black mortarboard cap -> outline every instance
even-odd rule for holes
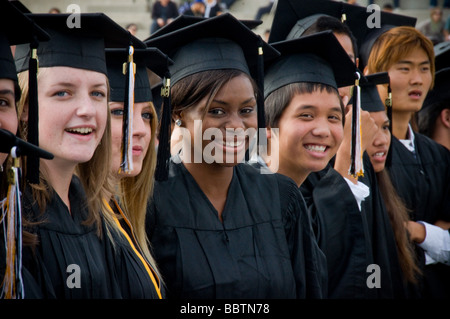
[[[390,80],[387,72],[381,72],[364,76],[360,81],[361,93],[361,108],[366,111],[370,112],[374,112],[387,111],[384,103],[381,99],[378,92],[377,85],[384,84],[389,84]]]
[[[26,14],[31,13],[32,13],[21,1],[17,0],[9,0],[9,2],[21,12]]]
[[[433,105],[440,101],[446,100],[450,100],[450,67],[447,67],[440,70],[435,74],[435,78],[434,87],[429,91],[422,107],[421,111],[428,108]]]
[[[251,76],[255,79],[261,93],[264,92],[263,83],[264,63],[278,56],[279,52],[263,41],[260,36],[256,34],[239,20],[229,13],[226,13],[197,22],[172,32],[157,37],[144,42],[149,46],[156,47],[170,56],[175,63],[169,67],[172,85],[183,78],[200,72],[221,69],[234,69],[239,70]],[[158,159],[156,175],[156,180],[163,180],[167,178],[167,158],[170,154],[170,148],[168,138],[169,133],[171,112],[169,103],[164,102],[163,114],[161,119],[160,138],[160,145],[158,149]],[[264,99],[263,94],[257,94],[258,128],[265,127],[264,110]]]
[[[151,87],[153,99],[153,102],[158,119],[159,121],[161,118],[161,114],[162,104],[163,100],[161,94],[161,90],[163,86],[163,81],[159,81],[159,82],[155,84]]]
[[[172,62],[167,56],[158,49],[154,48],[147,48],[145,49],[138,49],[134,50],[133,60],[136,66],[134,90],[134,102],[142,102],[153,101],[147,70],[149,69],[159,76],[164,78],[167,68],[167,61]],[[128,50],[124,49],[105,49],[109,83],[110,85],[110,101],[123,102],[125,98],[126,77],[123,71],[123,65],[127,62],[128,56]]]
[[[50,34],[51,40],[44,44],[40,45],[37,51],[39,62],[39,67],[43,67],[64,66],[90,70],[102,73],[107,74],[104,49],[107,48],[124,48],[131,44],[136,48],[145,48],[145,44],[119,25],[106,15],[102,13],[83,13],[78,15],[74,14],[29,14],[28,16]],[[20,72],[28,69],[29,51],[29,47],[18,46],[16,50],[16,63],[17,71]],[[79,16],[79,25],[71,26],[69,22],[76,23]]]
[[[352,85],[355,81],[356,66],[342,47],[340,46],[338,41],[331,31],[324,31],[312,35],[304,36],[300,38],[272,43],[272,46],[280,52],[281,56],[275,60],[266,68],[265,75],[264,93],[265,97],[279,88],[291,83],[304,82],[320,83],[331,86],[335,88]]]
[[[267,61],[279,55],[277,51],[260,39],[261,38],[229,13],[223,14],[195,23],[177,30],[146,41],[144,42],[150,47],[156,47],[168,55],[174,60],[174,64],[170,67],[171,79],[172,84],[176,83],[179,79],[199,72],[216,69],[238,69],[256,77],[258,56],[259,54],[258,47],[262,46],[264,59]]]
[[[432,137],[437,118],[440,117],[442,110],[450,108],[450,66],[437,71],[435,75],[434,87],[429,91],[421,109],[417,114],[417,120],[419,132]]]
[[[361,65],[362,44],[367,41],[367,37],[373,32],[378,33],[380,28],[370,28],[367,21],[374,22],[371,16],[375,12],[367,11],[367,7],[348,4],[341,1],[317,0],[279,0],[277,5],[269,38],[269,43],[283,40],[289,37],[299,36],[321,16],[325,15],[334,17],[344,22],[349,28],[356,39],[360,60],[359,68],[364,69]],[[380,22],[380,26],[388,25],[397,26],[404,25],[415,26],[416,18],[383,11],[379,11]]]
[[[279,0],[276,7],[269,38],[269,43],[282,41],[286,39],[291,32],[295,33],[297,37],[301,34],[316,21],[319,16],[324,15],[332,16],[341,19],[341,16],[349,5],[340,1],[308,0],[304,0],[300,1],[296,0]]]
[[[361,109],[365,111],[372,112],[377,112],[386,111],[387,116],[389,120],[389,130],[392,135],[392,101],[390,89],[390,80],[388,72],[380,72],[361,77],[363,78],[360,81],[361,99],[360,97],[361,105]],[[377,85],[381,85],[386,83],[388,86],[388,96],[384,104],[381,99],[378,92]],[[391,168],[392,158],[392,142],[389,147],[388,155],[386,161],[386,166]]]
[[[10,45],[23,45],[28,42],[27,47],[37,48],[39,41],[45,41],[49,40],[49,34],[39,27],[20,10],[8,1],[0,1],[0,78],[8,78],[17,81],[17,72],[14,60],[11,51]],[[27,160],[27,179],[37,184],[39,177],[39,158],[31,153]],[[29,141],[38,146],[37,137],[37,125],[35,121],[30,121],[29,130],[29,137],[33,135],[33,138],[29,138]],[[37,99],[31,98],[29,104],[30,113],[37,114]],[[30,83],[36,83],[36,68],[31,69]],[[36,85],[30,85],[30,95],[37,96],[37,89]],[[30,64],[35,67],[37,63],[35,59],[31,59],[35,63]]]
[[[437,72],[442,69],[450,67],[450,41],[446,41],[435,45],[434,47],[435,59],[435,66],[436,72]]]
[[[160,76],[165,76],[168,66],[169,58],[159,50],[155,48],[130,50],[126,49],[106,49],[106,58],[108,70],[108,77],[110,85],[110,101],[124,103],[123,127],[121,154],[122,158],[119,172],[123,172],[128,173],[132,171],[132,155],[133,117],[132,115],[134,103],[149,102],[153,100],[147,69],[151,69],[155,73]]]
[[[150,35],[144,42],[145,42],[158,37],[162,35],[167,34],[172,32],[202,21],[209,18],[204,17],[184,15],[180,15],[171,22],[171,23],[166,25]],[[243,24],[247,26],[248,28],[253,29],[262,24],[262,20],[240,20]]]
[[[35,41],[46,41],[49,39],[49,35],[21,12],[8,1],[0,1],[0,78],[5,78],[17,81],[17,73],[10,46],[19,44],[28,43]]]

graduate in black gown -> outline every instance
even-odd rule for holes
[[[315,220],[315,228],[319,244],[327,257],[329,285],[329,298],[386,298],[398,296],[393,284],[397,279],[393,275],[400,277],[395,264],[396,252],[390,253],[389,246],[394,243],[392,232],[386,214],[373,216],[365,211],[358,196],[362,192],[367,191],[368,187],[359,183],[355,184],[333,167],[323,170],[341,145],[344,134],[344,105],[339,106],[340,99],[337,90],[337,85],[347,85],[353,81],[355,66],[340,47],[336,39],[323,39],[324,34],[334,37],[330,31],[296,39],[273,43],[274,47],[282,52],[281,60],[269,67],[265,77],[266,103],[266,116],[269,127],[279,128],[279,137],[271,133],[271,143],[276,143],[279,139],[279,171],[295,180],[299,187],[303,187],[303,182],[311,172],[322,172],[312,189],[308,183],[304,188],[311,191],[305,193],[309,208]],[[370,289],[367,284],[368,276],[367,269],[370,264],[378,264],[383,271],[381,273],[382,289]],[[319,87],[323,86],[322,90],[301,91],[307,85]],[[321,69],[320,76],[311,75],[310,69]],[[305,52],[319,56],[312,61]],[[290,70],[295,76],[283,77]],[[394,257],[393,266],[387,261]],[[329,86],[335,89],[328,91],[324,89]],[[328,60],[320,62],[319,57],[323,57]],[[294,148],[300,142],[300,147]],[[303,133],[299,136],[300,128]],[[284,49],[291,47],[291,51]],[[274,171],[270,163],[269,168]]]
[[[70,28],[66,25],[70,14],[33,14],[28,16],[42,26],[51,36],[51,40],[40,44],[37,53],[39,60],[38,94],[39,108],[39,145],[55,154],[52,161],[41,160],[38,183],[29,182],[23,196],[23,211],[28,220],[35,223],[26,228],[35,235],[36,241],[34,245],[24,248],[24,263],[41,287],[44,298],[158,298],[155,287],[137,252],[133,250],[123,230],[105,201],[113,191],[109,184],[111,149],[111,138],[108,102],[108,83],[104,47],[126,48],[131,44],[137,48],[146,46],[105,15],[99,14],[82,14],[78,16],[81,28]],[[33,96],[26,80],[29,72],[29,47],[17,46],[15,58],[19,79],[24,94],[20,105],[25,108],[21,118],[30,124],[37,119],[26,109]]]
[[[136,69],[136,73],[124,72],[123,66],[129,59],[128,49],[106,49],[106,58],[110,91],[110,100],[112,147],[112,162],[111,171],[115,184],[115,193],[111,197],[109,205],[117,214],[117,220],[126,231],[131,244],[130,248],[139,252],[131,255],[139,255],[138,265],[145,268],[146,272],[140,272],[151,278],[151,282],[144,278],[140,282],[149,284],[160,299],[164,296],[163,288],[158,269],[150,250],[145,228],[145,221],[148,196],[153,192],[154,178],[156,163],[156,131],[158,120],[153,101],[147,70],[151,70],[161,77],[165,74],[169,60],[167,56],[157,49],[152,48],[134,49],[131,57]],[[137,288],[132,287],[130,297]],[[131,74],[131,78],[126,78]],[[133,86],[134,91],[130,91]]]
[[[437,51],[437,46],[435,46],[436,58],[436,68],[441,67],[443,69],[437,70],[433,89],[427,95],[422,108],[416,115],[419,132],[427,136],[450,150],[450,127],[449,123],[450,105],[450,92],[448,89],[450,85],[450,64],[448,58],[450,51],[448,44],[445,50]],[[450,258],[445,253],[448,249],[446,244],[441,247],[432,244],[437,240],[442,242],[449,241],[444,238],[449,237],[450,222],[440,220],[433,225],[425,222],[413,224],[414,228],[420,230],[413,233],[418,235],[414,240],[421,243],[420,245],[433,260],[446,264],[450,264]],[[446,56],[447,60],[440,60]]]
[[[309,36],[277,42],[272,44],[283,55],[266,69],[265,84],[265,115],[270,131],[275,130],[270,136],[268,149],[273,149],[274,154],[263,158],[272,172],[279,172],[292,178],[300,186],[311,172],[320,171],[326,167],[331,158],[335,156],[344,138],[344,131],[345,115],[344,104],[338,92],[338,87],[347,86],[354,82],[356,67],[353,62],[342,48],[334,34],[330,30]],[[317,74],[312,70],[319,70]],[[302,107],[307,110],[302,112]]]
[[[378,129],[372,142],[367,146],[366,151],[369,158],[376,176],[376,184],[372,190],[376,194],[378,189],[383,201],[378,205],[379,209],[386,211],[390,221],[395,238],[401,272],[405,289],[405,297],[416,297],[417,285],[422,274],[414,250],[414,243],[412,239],[408,234],[407,225],[410,221],[407,208],[397,193],[392,183],[386,166],[390,164],[389,155],[391,139],[391,123],[388,114],[385,104],[381,100],[378,93],[377,85],[389,84],[389,77],[387,72],[382,72],[364,77],[365,81],[361,85],[361,108],[369,112],[377,125]],[[389,99],[386,104],[388,109],[390,108]]]
[[[230,14],[223,14],[146,42],[165,52],[174,60],[174,65],[169,67],[171,74],[171,100],[173,111],[164,103],[158,155],[162,157],[164,149],[169,150],[169,144],[162,138],[174,120],[175,126],[172,143],[182,147],[179,153],[173,155],[168,165],[168,176],[159,173],[159,167],[164,174],[167,168],[164,159],[158,164],[154,194],[149,207],[147,222],[149,238],[152,243],[155,257],[167,286],[168,296],[174,298],[320,298],[324,296],[323,257],[314,239],[309,215],[296,185],[288,178],[278,174],[268,175],[242,162],[258,124],[256,106],[261,111],[261,98],[258,103],[257,87],[251,77],[259,63],[277,55],[275,51]],[[174,138],[180,132],[182,142]],[[258,61],[258,51],[265,54]]]
[[[433,85],[434,77],[434,52],[432,43],[412,27],[397,27],[391,28],[375,38],[368,60],[366,72],[370,74],[375,72],[388,71],[390,79],[390,86],[383,85],[377,86],[382,101],[389,95],[388,89],[392,90],[392,121],[393,133],[391,149],[392,155],[392,162],[389,172],[392,181],[396,190],[410,211],[410,217],[412,221],[422,221],[430,224],[450,220],[450,154],[449,150],[427,137],[414,131],[410,122],[413,114],[421,109],[427,93]],[[448,266],[441,263],[435,263],[417,243],[417,255],[424,273],[424,279],[419,294],[423,297],[443,298],[449,296],[449,282],[450,272]]]
[[[450,93],[447,89],[449,84],[450,72],[450,62],[449,58],[450,54],[450,45],[440,48],[438,45],[434,47],[435,53],[436,69],[435,84],[428,94],[420,111],[416,113],[416,118],[419,132],[429,137],[450,150],[450,126],[448,124],[450,109]]]
[[[349,130],[352,118],[351,111],[346,115],[345,128],[345,136],[336,156],[326,168],[320,171],[310,173],[300,188],[316,221],[315,228],[319,243],[327,256],[329,276],[329,298],[395,298],[404,296],[404,289],[400,272],[394,237],[386,212],[381,210],[382,200],[377,192],[376,179],[367,156],[363,155],[364,165],[364,175],[357,179],[349,174],[351,134]],[[365,9],[329,1],[305,1],[299,2],[287,0],[279,2],[275,15],[271,39],[280,41],[285,37],[293,38],[328,27],[336,33],[340,30],[340,44],[357,63],[358,52],[355,43],[352,50],[352,36],[343,31],[345,27],[339,27],[334,20],[346,14],[348,24],[353,32],[355,25],[366,15]],[[368,112],[361,111],[362,139],[364,146],[373,139],[370,131],[376,132],[376,127]],[[381,289],[368,287],[367,280],[371,274],[367,268],[373,264],[380,265]],[[279,104],[271,103],[279,108]],[[335,212],[347,212],[339,214]]]
[[[27,18],[7,1],[1,1],[0,6],[0,121],[0,232],[0,298],[14,299],[33,298],[42,298],[42,293],[40,287],[27,268],[23,267],[21,255],[22,245],[27,245],[33,239],[30,234],[22,230],[23,221],[21,217],[21,195],[24,177],[21,173],[22,159],[29,155],[51,159],[51,154],[23,140],[18,130],[17,103],[20,99],[21,93],[18,83],[17,74],[12,53],[13,45],[32,42],[33,40],[44,41],[49,40],[49,35],[37,25],[32,28],[32,21]]]

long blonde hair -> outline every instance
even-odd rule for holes
[[[160,278],[161,278],[156,266],[156,263],[151,253],[151,244],[146,234],[145,223],[148,201],[152,196],[154,185],[154,174],[156,166],[156,131],[158,123],[157,115],[153,103],[149,101],[149,105],[152,111],[153,116],[150,123],[151,127],[151,140],[146,155],[145,155],[141,172],[137,175],[133,177],[124,177],[120,178],[118,188],[115,194],[119,199],[120,204],[123,208],[123,212],[129,221],[133,229],[137,241],[145,257]]]

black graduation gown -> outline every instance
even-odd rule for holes
[[[128,239],[115,233],[115,240],[120,243],[122,249],[116,249],[115,260],[116,269],[118,269],[119,283],[122,293],[122,298],[127,299],[155,299],[164,298],[165,294],[164,290],[159,279],[145,258],[135,238],[132,230],[128,222],[122,217],[120,224],[123,230],[128,235]],[[117,208],[112,204],[115,213],[120,214]],[[159,295],[157,290],[159,288]]]
[[[39,242],[34,252],[29,248],[24,251],[25,257],[24,264],[27,269],[33,269],[32,273],[37,282],[44,282],[48,285],[42,288],[44,297],[48,298],[75,299],[136,298],[157,298],[154,287],[142,264],[132,250],[125,238],[121,235],[112,231],[111,233],[115,240],[115,246],[109,239],[105,222],[102,219],[102,238],[98,238],[95,227],[83,225],[83,221],[87,218],[86,198],[84,191],[78,178],[74,176],[69,189],[69,197],[71,204],[71,212],[55,192],[47,205],[44,214],[40,215],[38,206],[32,204],[30,195],[26,194],[24,198],[24,212],[35,221],[44,221],[32,229],[38,236]],[[80,285],[75,284],[78,276]]]
[[[35,279],[31,273],[28,268],[26,268],[22,263],[22,271],[21,275],[24,294],[24,298],[29,299],[41,299],[45,297],[41,288],[44,283],[39,282]],[[4,239],[3,225],[0,222],[0,283],[3,282],[6,269],[6,249]],[[16,285],[16,289],[20,289],[17,287]],[[19,285],[19,283],[16,284]]]
[[[392,165],[389,171],[392,181],[399,195],[404,201],[410,211],[410,218],[414,221],[424,221],[433,225],[439,218],[450,222],[450,153],[446,148],[420,133],[415,133],[415,155],[411,152],[396,138],[392,136]],[[425,274],[423,283],[424,287],[423,297],[444,298],[450,298],[450,267],[442,264],[437,264],[425,266],[424,251],[417,246],[417,255]]]
[[[403,283],[393,231],[378,189],[374,175],[369,159],[364,156],[365,176],[362,180],[370,189],[371,194],[362,202],[360,211],[356,201],[346,181],[330,164],[322,171],[310,174],[300,188],[313,218],[313,226],[320,247],[326,255],[328,268],[328,298],[336,299],[344,299],[405,298],[405,287]],[[367,282],[373,282],[375,271],[367,267],[372,264],[379,265],[381,288],[369,288]]]
[[[206,196],[182,163],[178,164],[171,162],[169,178],[166,182],[156,182],[153,199],[149,207],[147,226],[149,238],[152,243],[155,257],[167,287],[167,297],[212,299],[219,298],[320,298],[323,294],[322,289],[325,273],[320,271],[324,258],[314,239],[309,216],[300,193],[292,180],[280,175],[261,175],[259,171],[247,164],[240,164],[235,167],[223,214],[223,223],[218,219],[218,214]]]

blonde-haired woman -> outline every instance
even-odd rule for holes
[[[152,296],[138,289],[133,290],[140,282],[139,256],[132,248],[104,198],[111,194],[113,189],[110,183],[111,136],[108,103],[109,87],[105,59],[104,46],[120,45],[126,47],[132,39],[138,46],[143,44],[134,39],[126,31],[103,14],[84,14],[80,16],[83,29],[69,29],[66,24],[69,15],[34,15],[29,16],[51,35],[51,40],[39,46],[37,53],[39,60],[39,71],[37,80],[39,108],[39,145],[55,155],[52,161],[41,160],[39,183],[29,185],[24,194],[24,214],[36,224],[28,229],[38,237],[36,244],[24,250],[24,263],[41,285],[45,298],[123,298],[129,296],[129,291],[133,291],[135,298]],[[19,83],[23,89],[21,121],[27,122],[36,120],[27,113],[29,94],[27,84],[29,49],[21,46],[16,48],[16,63],[19,74]],[[99,32],[99,25],[108,30],[108,36]]]
[[[106,54],[109,81],[111,90],[109,103],[111,116],[112,154],[111,171],[115,187],[115,193],[110,198],[109,204],[111,208],[118,216],[117,220],[128,234],[133,247],[141,254],[142,265],[146,268],[146,275],[141,282],[146,282],[151,279],[151,287],[161,297],[162,284],[158,269],[150,250],[150,243],[147,238],[145,227],[145,221],[148,199],[153,192],[154,180],[154,174],[156,166],[156,130],[158,122],[147,72],[147,68],[151,68],[163,77],[167,58],[158,49],[150,49],[134,50],[133,60],[136,65],[136,70],[134,82],[134,103],[131,114],[127,115],[127,108],[125,102],[127,98],[126,77],[123,73],[123,65],[128,59],[126,50],[116,49],[107,49]],[[132,142],[129,146],[131,156],[125,162],[126,150],[123,146],[128,141]],[[129,127],[123,125],[126,120],[130,123]]]

